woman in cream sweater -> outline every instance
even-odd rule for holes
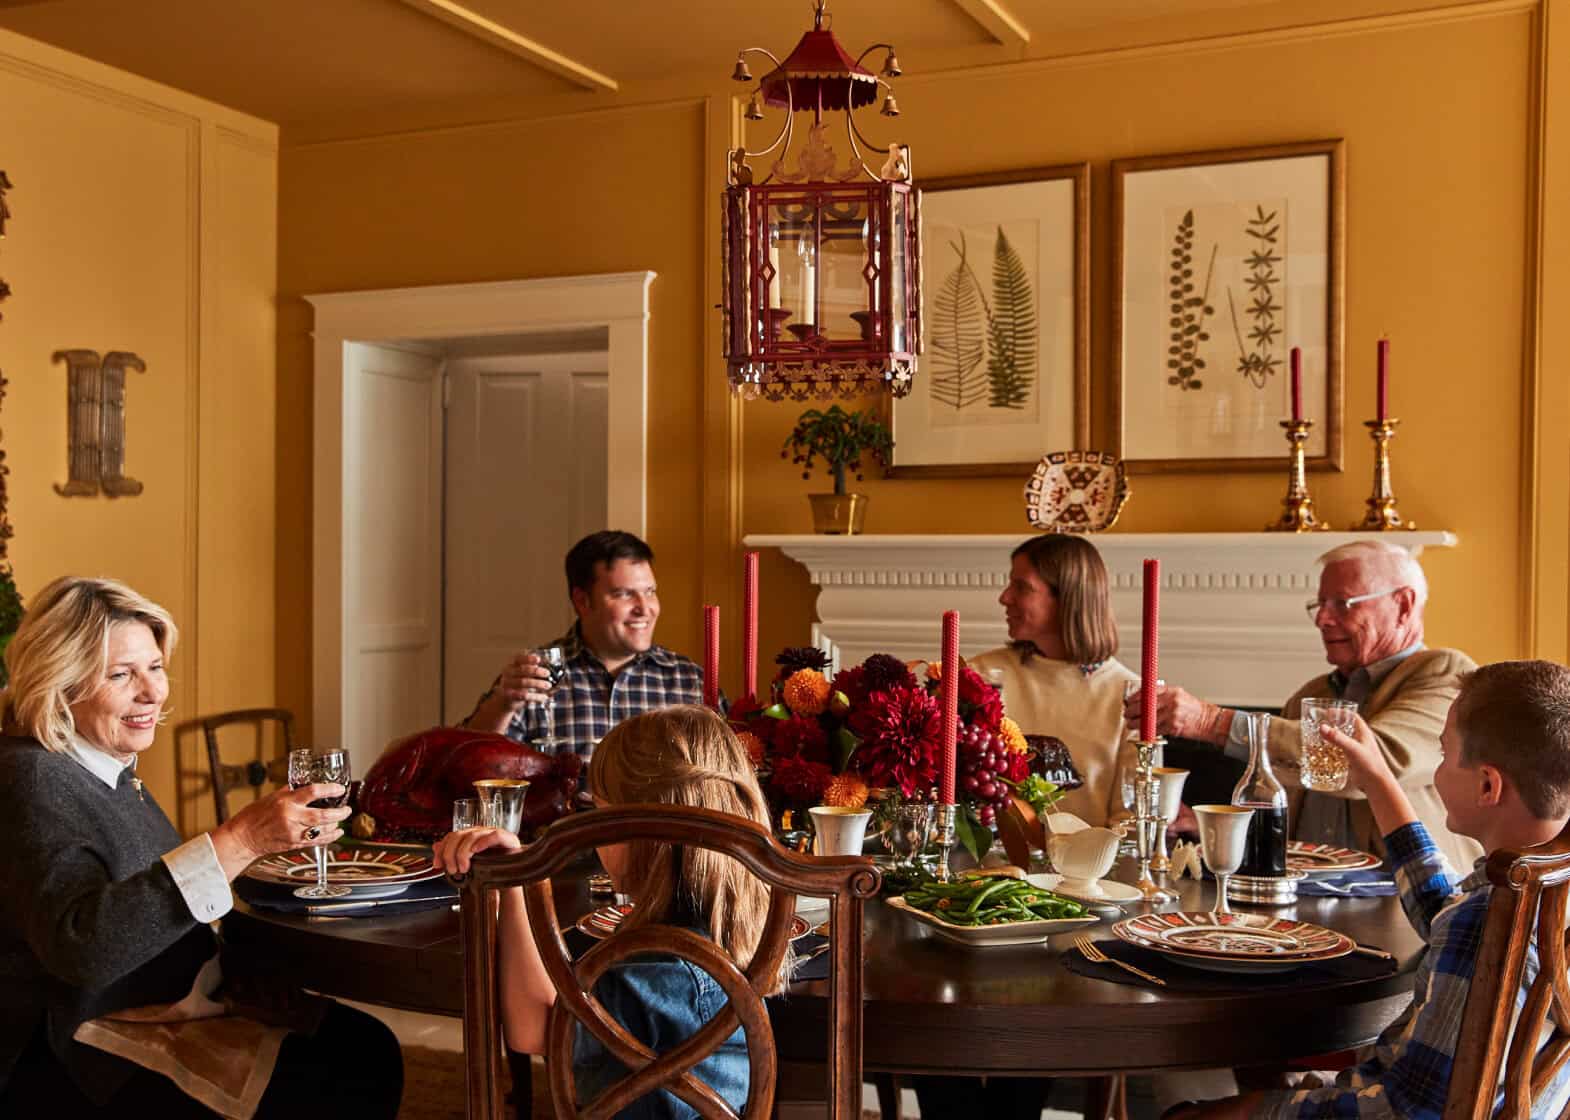
[[[1054,735],[1065,743],[1085,785],[1065,796],[1056,806],[1097,826],[1124,815],[1118,767],[1125,744],[1123,705],[1125,684],[1138,678],[1113,657],[1118,645],[1105,565],[1095,547],[1083,537],[1053,533],[1028,539],[1012,552],[1009,582],[999,598],[1008,624],[1009,645],[972,658],[969,664],[981,674],[1000,669],[1006,710],[1026,734]]]

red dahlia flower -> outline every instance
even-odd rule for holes
[[[788,801],[797,803],[818,804],[834,775],[826,764],[807,760],[800,757],[778,757],[774,762],[770,785],[775,792]]]
[[[854,760],[872,787],[897,786],[905,797],[913,797],[933,785],[937,775],[937,755],[941,730],[941,719],[936,701],[924,691],[913,687],[870,693],[864,705],[852,711],[849,727],[862,740]]]

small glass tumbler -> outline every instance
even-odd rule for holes
[[[1300,724],[1302,743],[1302,762],[1300,780],[1304,788],[1321,791],[1338,791],[1345,788],[1349,773],[1348,761],[1342,748],[1324,738],[1320,731],[1321,724],[1327,725],[1349,736],[1353,734],[1356,725],[1357,705],[1353,701],[1325,698],[1305,698],[1302,703]]]
[[[481,818],[480,809],[480,801],[475,798],[456,799],[453,803],[452,830],[457,831],[479,827]]]
[[[521,828],[523,810],[528,783],[523,783],[494,787],[489,798],[481,801],[481,824],[486,827],[499,828],[517,835]]]

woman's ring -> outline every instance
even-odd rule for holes
[[[313,825],[305,829],[302,835],[304,840],[309,841],[314,841],[318,839],[322,832],[321,827]]]

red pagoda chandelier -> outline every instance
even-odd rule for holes
[[[921,345],[920,193],[911,183],[909,148],[899,142],[881,148],[869,142],[856,123],[855,112],[881,99],[881,115],[894,117],[899,111],[888,80],[901,74],[893,46],[876,43],[852,60],[827,26],[826,0],[815,0],[814,26],[783,61],[761,47],[739,52],[733,79],[751,83],[747,55],[763,55],[773,66],[754,90],[745,114],[748,121],[762,121],[765,106],[785,110],[784,123],[771,144],[758,150],[730,150],[722,229],[724,351],[732,388],[747,397],[802,400],[886,390],[899,397],[910,391]],[[830,115],[843,112],[848,153],[843,164],[830,142]],[[813,114],[790,168],[797,113]],[[757,180],[748,159],[772,156],[774,160]],[[868,55],[886,52],[877,74],[861,65]]]

